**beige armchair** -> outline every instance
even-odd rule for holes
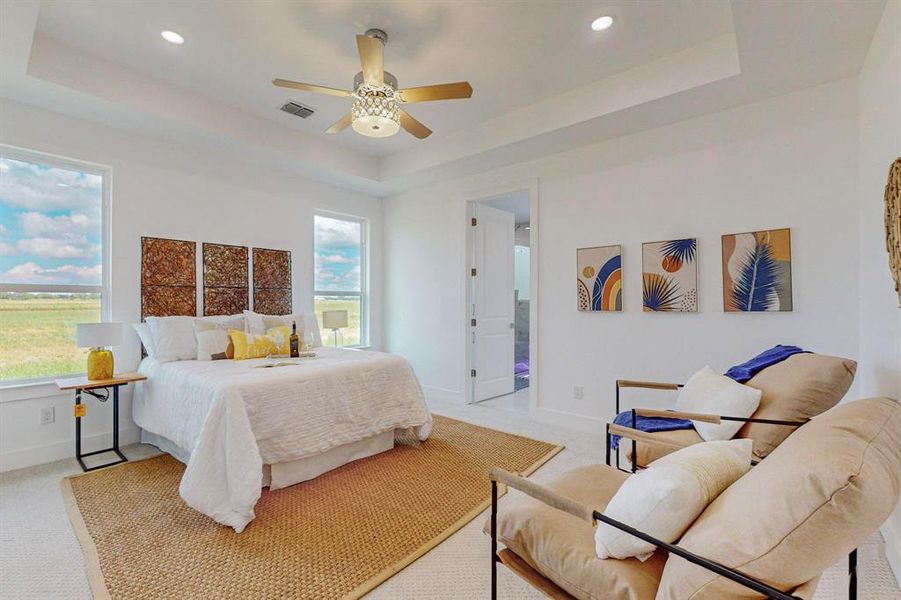
[[[486,528],[492,544],[492,598],[496,598],[497,564],[503,564],[552,598],[658,600],[708,600],[726,598],[811,598],[821,572],[849,554],[851,599],[856,597],[856,547],[880,526],[897,504],[901,490],[901,407],[895,399],[875,398],[848,403],[832,409],[804,424],[755,467],[715,498],[675,544],[667,544],[604,515],[603,509],[629,474],[608,465],[585,466],[569,472],[545,486],[495,468],[492,474],[492,509]],[[645,563],[634,559],[600,559],[595,555],[594,527],[612,526],[654,544],[658,550]],[[498,506],[498,485],[505,485],[525,493]],[[625,429],[619,433],[645,439],[640,433]],[[498,552],[498,542],[506,547]]]
[[[682,413],[635,408],[636,415],[705,420],[715,419],[741,421],[745,424],[734,437],[753,439],[755,463],[763,459],[797,428],[811,418],[835,406],[844,396],[852,384],[856,370],[856,362],[849,359],[812,353],[795,354],[783,361],[762,370],[744,384],[762,390],[761,402],[756,412],[747,419],[728,415],[686,416]],[[657,443],[650,443],[645,440],[634,440],[625,446],[625,456],[633,468],[642,468],[664,455],[686,446],[703,441],[694,429],[649,433]],[[639,389],[679,391],[682,384],[625,380],[617,380],[615,400],[616,414],[620,414],[623,390],[630,388]],[[620,468],[620,453],[617,447],[614,463]],[[608,456],[611,449],[608,441]]]

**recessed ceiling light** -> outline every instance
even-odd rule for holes
[[[161,36],[167,41],[174,44],[180,45],[184,43],[184,37],[176,32],[169,30],[165,30],[161,32]]]
[[[609,16],[603,16],[596,19],[592,22],[591,27],[594,31],[602,31],[607,29],[611,27],[613,23],[613,18]]]

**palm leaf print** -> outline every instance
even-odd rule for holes
[[[651,311],[672,311],[677,308],[680,297],[678,286],[673,280],[657,273],[643,273],[643,303],[646,310]]]
[[[697,238],[684,239],[673,240],[663,243],[660,249],[661,254],[665,257],[669,256],[682,262],[687,263],[694,260],[697,252]]]
[[[767,311],[771,306],[776,295],[777,275],[776,263],[770,255],[770,245],[756,241],[754,247],[747,251],[741,261],[739,276],[733,283],[731,294],[731,301],[734,307],[741,311]]]

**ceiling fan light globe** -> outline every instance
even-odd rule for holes
[[[380,95],[365,95],[355,100],[352,107],[352,128],[359,134],[370,137],[389,137],[396,134],[400,129],[398,108],[396,101],[392,98]]]
[[[399,123],[389,118],[374,115],[359,117],[353,120],[352,125],[353,129],[358,133],[365,136],[378,138],[387,137],[394,135],[399,131],[400,127]]]

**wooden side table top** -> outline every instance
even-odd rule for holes
[[[107,387],[126,384],[139,381],[146,380],[146,376],[139,373],[132,372],[128,373],[115,374],[112,378],[100,380],[88,380],[86,376],[70,378],[56,379],[54,382],[60,390],[83,389],[91,389]]]

